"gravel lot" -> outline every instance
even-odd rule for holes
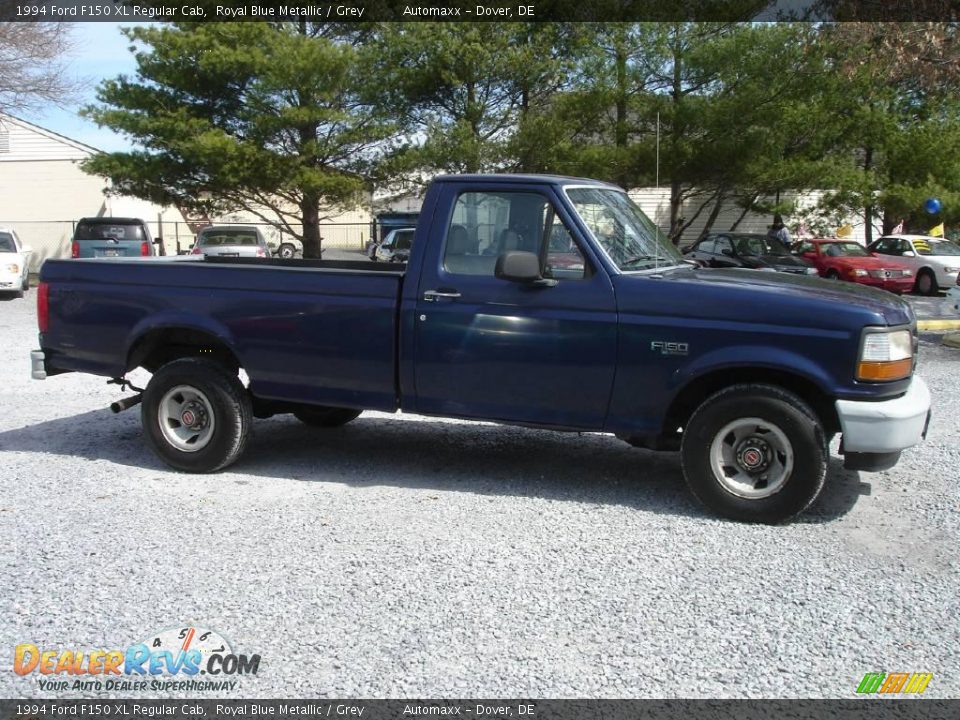
[[[850,697],[867,671],[933,671],[927,697],[960,697],[960,490],[960,371],[960,354],[927,335],[922,345],[921,370],[934,392],[935,416],[927,442],[886,473],[860,474],[843,471],[835,456],[824,497],[801,520],[783,528],[740,525],[707,516],[686,494],[677,456],[636,450],[608,436],[572,435],[371,412],[341,430],[314,431],[287,416],[259,422],[244,460],[218,476],[190,476],[168,471],[141,442],[138,409],[115,416],[106,408],[120,391],[91,376],[65,375],[38,382],[29,379],[28,351],[36,345],[33,290],[22,300],[0,301],[0,547],[0,697],[43,697],[34,674],[23,679],[10,671],[16,643],[73,649],[126,647],[154,631],[192,623],[222,631],[240,652],[262,654],[259,675],[240,679],[235,695],[247,697],[351,696],[356,697]]]

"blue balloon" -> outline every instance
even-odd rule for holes
[[[941,202],[936,198],[928,198],[925,203],[925,207],[926,211],[930,214],[935,214],[939,212],[941,208]]]

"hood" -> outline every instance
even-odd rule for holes
[[[657,278],[667,283],[655,292],[664,304],[665,314],[673,312],[683,316],[766,323],[788,326],[834,328],[848,330],[853,326],[911,324],[915,319],[911,306],[896,294],[859,284],[827,280],[811,275],[763,272],[749,270],[676,267],[654,276],[636,273],[618,276],[618,303],[623,295],[619,289],[622,285],[626,291],[632,279]],[[650,299],[643,297],[643,302],[649,306]]]

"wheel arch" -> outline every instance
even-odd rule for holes
[[[727,387],[740,384],[771,385],[791,392],[809,404],[820,420],[825,432],[830,435],[840,431],[840,425],[833,398],[821,385],[809,377],[797,371],[763,366],[738,366],[710,370],[690,379],[674,396],[664,416],[662,431],[664,437],[673,436],[677,428],[684,427],[695,410],[709,397]]]
[[[129,371],[141,365],[151,373],[167,363],[180,358],[195,357],[205,358],[223,365],[234,373],[244,366],[226,329],[200,325],[190,322],[168,320],[139,328],[133,334],[133,338],[127,350],[125,370]]]

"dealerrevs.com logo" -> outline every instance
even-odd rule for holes
[[[194,626],[185,626],[151,634],[147,638],[124,649],[87,649],[41,648],[31,643],[22,643],[15,646],[13,671],[19,676],[37,675],[39,690],[48,691],[170,691],[227,691],[235,689],[238,677],[258,674],[261,658],[259,654],[248,655],[235,653],[230,643],[218,632]]]

